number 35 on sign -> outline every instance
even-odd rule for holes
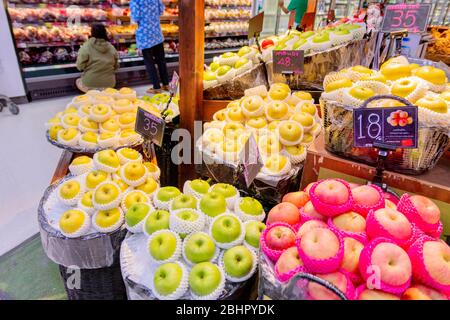
[[[135,131],[141,135],[142,135],[144,139],[150,140],[157,145],[161,147],[164,134],[165,126],[165,121],[161,118],[156,115],[146,111],[142,108],[138,108],[135,127]]]

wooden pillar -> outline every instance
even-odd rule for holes
[[[203,108],[203,80],[204,58],[204,26],[205,22],[204,15],[204,0],[179,0],[179,64],[180,86],[180,118],[181,122],[180,127],[188,130],[191,134],[191,151],[192,157],[191,162],[193,162],[194,132],[194,121],[201,121]],[[179,185],[182,186],[185,180],[192,179],[195,175],[195,168],[193,164],[182,164],[179,169]]]

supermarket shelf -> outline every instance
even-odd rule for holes
[[[236,37],[240,37],[247,36],[248,34],[247,32],[243,32],[241,33],[234,33],[215,35],[205,35],[205,39],[222,38]]]
[[[224,22],[236,22],[247,21],[251,19],[249,18],[216,18],[218,19],[213,19],[205,20],[205,23]]]
[[[246,10],[250,10],[253,8],[250,6],[241,6],[229,5],[231,6],[223,5],[224,6],[216,5],[218,6],[210,5],[205,5],[205,9],[235,9]]]

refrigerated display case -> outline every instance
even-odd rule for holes
[[[135,38],[136,25],[130,20],[129,0],[5,0],[5,6],[13,33],[15,45],[23,76],[32,99],[62,95],[75,91],[74,79],[80,76],[75,64],[78,48],[88,39],[91,23],[96,22],[104,23],[107,28],[111,42],[119,52],[120,68],[117,74],[118,87],[148,82],[142,57],[136,47]],[[248,44],[247,34],[248,22],[252,14],[252,0],[205,0],[205,58],[209,59],[218,54]],[[169,71],[174,70],[178,67],[178,0],[163,0],[166,8],[161,18],[161,25],[165,38],[164,45]]]
[[[355,11],[361,7],[361,0],[318,0],[316,11],[316,15],[314,25],[315,29],[323,27],[327,24],[327,19],[328,13],[332,7],[335,11],[335,20],[338,20],[342,18],[351,16]]]

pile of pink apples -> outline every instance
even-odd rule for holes
[[[450,247],[439,238],[442,231],[439,208],[429,199],[423,196],[405,194],[399,199],[388,200],[388,195],[375,185],[361,185],[351,184],[339,179],[326,179],[311,184],[303,191],[290,193],[284,196],[283,202],[275,206],[268,214],[267,226],[260,239],[262,252],[275,263],[274,272],[279,282],[285,282],[298,272],[305,272],[313,274],[329,282],[345,294],[348,299],[370,300],[405,299],[413,300],[424,299],[448,299],[450,294]],[[323,286],[311,282],[308,286],[308,298],[313,299],[338,299],[338,296]]]

